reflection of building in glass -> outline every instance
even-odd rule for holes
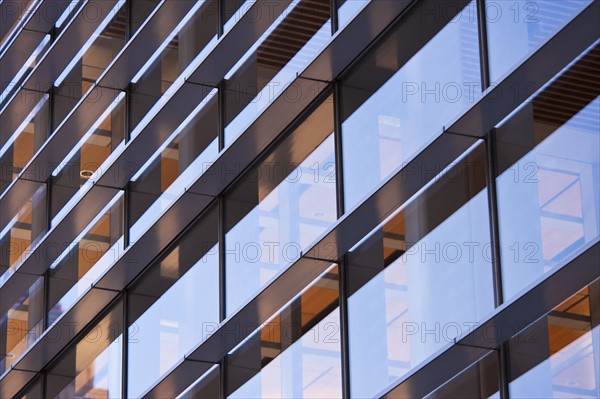
[[[105,0],[0,0],[0,398],[261,397],[595,398],[600,396],[600,80],[600,0],[540,1],[446,0],[390,1],[351,0],[207,1]]]

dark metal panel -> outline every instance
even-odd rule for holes
[[[35,31],[24,30],[6,51],[0,59],[0,93],[2,93],[15,77],[18,72],[24,65],[42,40],[46,34],[41,32]],[[0,104],[3,103],[4,98],[0,98]]]
[[[172,397],[172,392],[175,392],[181,386],[187,387],[192,385],[197,379],[208,371],[214,364],[187,360],[182,359],[166,373],[170,376],[169,383],[156,387],[141,397],[164,398]]]
[[[4,375],[10,374],[11,379],[4,378],[1,380],[0,389],[0,398],[11,398],[15,396],[18,392],[36,376],[35,372],[13,369]]]
[[[10,102],[5,105],[5,107],[1,108],[0,119],[0,145],[4,145],[9,139],[27,116],[30,113],[43,97],[46,93],[20,89],[16,97],[12,98]]]
[[[480,137],[484,135],[526,100],[595,42],[600,36],[600,24],[596,23],[600,12],[600,1],[596,0],[584,10],[542,47],[533,54],[497,85],[493,85],[484,92],[484,96],[463,116],[451,125],[449,131]]]
[[[395,398],[422,397],[435,389],[456,374],[466,368],[475,361],[472,354],[479,350],[485,352],[486,348],[495,349],[521,329],[526,327],[549,312],[554,308],[586,285],[600,277],[600,265],[598,261],[600,257],[600,244],[596,244],[561,268],[551,273],[541,282],[517,299],[497,309],[497,313],[489,320],[483,323],[472,332],[428,363],[423,365],[412,373],[403,377],[379,395],[386,398]]]
[[[169,372],[164,378],[142,395],[145,398],[154,398],[173,397],[181,392],[202,375],[203,369],[192,367],[200,361],[210,365],[220,362],[221,358],[234,348],[274,314],[286,303],[328,268],[332,263],[305,258],[301,258],[290,268],[265,288],[260,294],[224,323],[217,331],[198,346],[182,361]]]
[[[106,187],[100,187],[96,186],[85,195],[65,217],[61,222],[52,229],[29,255],[17,270],[0,288],[0,315],[7,311],[30,285],[28,275],[42,276],[57,257],[75,240],[77,236],[113,197],[117,194],[118,190]]]
[[[97,282],[96,286],[103,289],[122,290],[159,255],[162,250],[197,216],[194,210],[198,208],[207,208],[214,198],[195,194],[185,193],[177,202],[178,206],[174,206],[161,217],[137,242],[133,243],[111,269]]]

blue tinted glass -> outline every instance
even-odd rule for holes
[[[219,283],[218,248],[215,246],[182,276],[145,312],[129,327],[129,360],[128,396],[133,397],[140,397],[146,389],[197,345],[215,331],[219,322]],[[160,277],[178,278],[179,264],[186,255],[180,252],[186,249],[182,246],[176,249],[160,263]]]
[[[440,349],[452,343],[455,336],[466,333],[494,308],[492,272],[489,248],[489,233],[486,191],[484,190],[401,256],[349,298],[350,357],[352,393],[354,397],[372,397]]]
[[[544,119],[540,108],[525,107],[498,129],[499,148],[514,151],[527,146],[537,138],[552,133],[497,178],[503,284],[505,299],[513,297],[548,272],[562,265],[591,245],[598,241],[600,224],[600,187],[599,178],[600,156],[600,99],[596,98],[561,126],[556,126],[555,122]]]
[[[356,83],[351,79],[342,86],[344,102],[350,103],[355,102],[354,96],[365,96],[360,93],[373,88],[363,88],[366,73],[374,80],[381,74],[399,70],[345,120],[342,124],[345,201],[347,211],[351,209],[405,162],[409,160],[443,130],[443,126],[448,123],[478,97],[481,93],[476,10],[472,2],[413,57],[399,69],[397,55],[402,47],[402,38],[392,37],[399,43],[385,43],[377,50],[373,61],[376,65],[374,71],[362,71],[362,76]]]
[[[591,2],[591,0],[570,0],[566,1],[548,0],[538,0],[534,1],[526,0],[486,0],[486,13],[489,48],[490,74],[492,82],[499,82],[503,76],[527,56],[536,50],[557,32]]]

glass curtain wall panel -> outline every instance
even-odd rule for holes
[[[294,80],[301,71],[309,64],[328,42],[331,36],[330,19],[330,2],[326,0],[299,0],[293,1],[261,38],[241,59],[225,78],[225,145],[232,143]],[[295,101],[292,97],[287,101]]]
[[[485,165],[484,145],[480,142],[448,168],[405,205],[401,207],[380,226],[373,231],[348,253],[349,298],[348,302],[351,392],[357,398],[372,397],[437,352],[453,343],[455,337],[465,334],[494,311],[494,292]]]
[[[600,301],[600,283],[598,280],[576,293],[549,313],[510,339],[509,343],[510,375],[511,380],[509,387],[511,397],[544,398],[600,398],[600,328],[598,324],[600,317],[598,305]]]
[[[450,122],[478,98],[481,92],[478,40],[478,25],[475,2],[471,2],[425,45],[413,55],[406,45],[406,38],[393,31],[342,78],[342,134],[344,178],[345,209],[350,210],[366,197],[403,164],[407,162],[443,131],[444,125]]]
[[[145,64],[132,80],[131,95],[130,131],[135,135],[135,128],[157,102],[208,44],[216,41],[218,29],[218,0],[208,0],[198,4],[184,17],[180,23],[157,50],[156,54]],[[206,90],[206,88],[199,87],[199,90]]]
[[[33,182],[28,182],[31,186],[29,188],[32,193],[31,197],[27,199],[11,220],[7,222],[0,234],[0,270],[3,274],[0,277],[0,281],[3,282],[10,276],[35,247],[47,231],[48,227],[47,208],[47,185]]]
[[[52,325],[60,316],[66,312],[113,263],[123,252],[124,213],[123,200],[123,192],[118,192],[90,223],[57,259],[50,266],[48,273],[47,298],[48,326]]]
[[[1,174],[0,177],[0,193],[4,191],[17,177],[45,142],[50,132],[50,117],[49,96],[45,93],[30,113],[2,147],[0,151]]]
[[[564,26],[591,3],[591,0],[570,0],[566,1],[544,0],[529,1],[525,0],[508,1],[486,0],[486,21],[488,37],[488,49],[490,76],[492,83],[499,83],[502,78],[546,42]]]
[[[600,229],[600,81],[596,78],[600,73],[600,48],[596,44],[529,101],[513,112],[496,130],[498,161],[497,188],[504,299],[511,299],[552,270],[561,266],[598,241]]]
[[[226,234],[225,238],[226,296],[227,315],[231,315],[297,259],[303,251],[336,220],[336,182],[333,128],[333,97],[329,97],[314,110],[295,130],[288,135],[255,166],[242,176],[239,180],[225,195]]]
[[[140,171],[131,180],[130,191],[131,195],[130,232],[130,241],[135,242],[160,215],[184,192],[186,187],[190,187],[196,180],[216,158],[218,153],[219,115],[219,106],[217,90],[213,89],[209,92],[207,97],[201,101],[192,112],[165,141],[154,155],[141,167]],[[209,90],[199,86],[199,90]]]
[[[11,366],[41,334],[43,329],[44,277],[38,277],[32,286],[22,294],[18,300],[7,313],[1,316],[0,321],[0,375],[10,368]]]
[[[122,331],[122,303],[120,300],[105,317],[91,327],[90,331],[53,362],[45,373],[45,393],[48,398],[68,399],[75,398],[90,398],[105,399],[121,397],[122,363],[123,336]]]
[[[52,192],[51,197],[51,215],[52,225],[56,224],[61,218],[56,215],[63,215],[68,208],[66,205],[84,185],[91,183],[96,177],[104,171],[104,163],[116,149],[124,143],[126,115],[126,96],[124,92],[107,89],[101,89],[98,94],[112,97],[107,107],[74,147],[52,172],[51,185]]]
[[[170,368],[218,328],[220,309],[218,233],[218,212],[216,207],[212,207],[181,237],[171,249],[147,270],[142,278],[128,290],[129,349],[128,358],[128,397],[139,397]]]
[[[338,266],[334,265],[312,283],[297,297],[267,322],[255,333],[226,356],[227,374],[226,393],[228,398],[282,398],[341,398],[341,357],[338,279],[339,279]]]

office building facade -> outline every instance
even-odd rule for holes
[[[255,398],[262,397],[597,398],[600,394],[600,4],[597,0],[0,0],[0,398]]]

